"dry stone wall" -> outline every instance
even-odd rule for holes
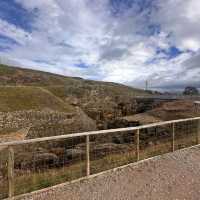
[[[31,127],[37,125],[39,125],[45,123],[55,123],[55,122],[71,118],[73,117],[73,114],[64,113],[52,111],[38,111],[28,110],[30,111],[25,111],[7,112],[9,113],[4,112],[0,112],[0,131],[6,130],[9,129],[19,129],[27,127]]]

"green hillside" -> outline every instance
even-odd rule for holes
[[[64,87],[68,89],[79,88],[92,90],[91,89],[103,89],[111,91],[115,94],[119,94],[123,93],[124,94],[128,92],[129,93],[137,95],[138,94],[148,94],[143,90],[137,89],[120,84],[108,82],[95,81],[82,79],[83,78],[73,77],[68,77],[49,73],[45,72],[27,69],[25,69],[3,65],[0,64],[0,85],[13,86],[13,85],[28,86],[66,86]]]
[[[23,87],[13,86],[1,86],[0,89],[0,111],[7,112],[23,110],[37,110],[50,109],[56,111],[69,112],[73,110],[73,108],[69,105],[50,93],[42,88],[30,86]]]
[[[34,86],[40,86],[57,85],[61,85],[75,83],[80,81],[79,79],[57,75],[45,72],[28,69],[25,69],[3,65],[0,64],[0,85],[11,85],[11,86],[15,85]]]

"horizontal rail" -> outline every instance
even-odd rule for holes
[[[15,145],[30,144],[40,142],[50,141],[54,141],[63,139],[67,139],[75,137],[79,137],[86,136],[102,134],[117,133],[119,132],[134,131],[149,128],[153,127],[162,126],[170,124],[184,122],[191,121],[200,120],[200,117],[195,117],[197,118],[191,118],[175,120],[168,121],[155,123],[144,125],[139,126],[135,127],[122,128],[114,129],[102,130],[86,132],[69,134],[62,135],[49,137],[44,137],[40,138],[23,140],[19,141],[14,141],[10,142],[0,143],[0,147],[15,146]]]

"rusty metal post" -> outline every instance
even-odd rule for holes
[[[176,151],[175,150],[175,124],[173,122],[172,127],[172,152]]]
[[[14,150],[12,146],[9,146],[8,149],[8,197],[11,198],[14,196]]]
[[[140,159],[140,139],[139,134],[140,136],[140,130],[138,129],[136,133],[136,157],[138,162]]]
[[[90,174],[90,144],[89,135],[87,135],[86,138],[86,175],[89,176]]]
[[[198,145],[200,142],[200,120],[197,120],[197,129],[196,142]]]

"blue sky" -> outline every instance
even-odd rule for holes
[[[151,87],[169,89],[183,88],[187,85],[192,85],[200,87],[199,77],[200,79],[200,55],[199,51],[200,47],[200,0],[187,0],[189,1],[178,0],[72,0],[0,0],[0,61],[7,64],[52,72],[69,76],[78,76],[89,79],[118,82],[136,87],[144,87],[147,79]]]

